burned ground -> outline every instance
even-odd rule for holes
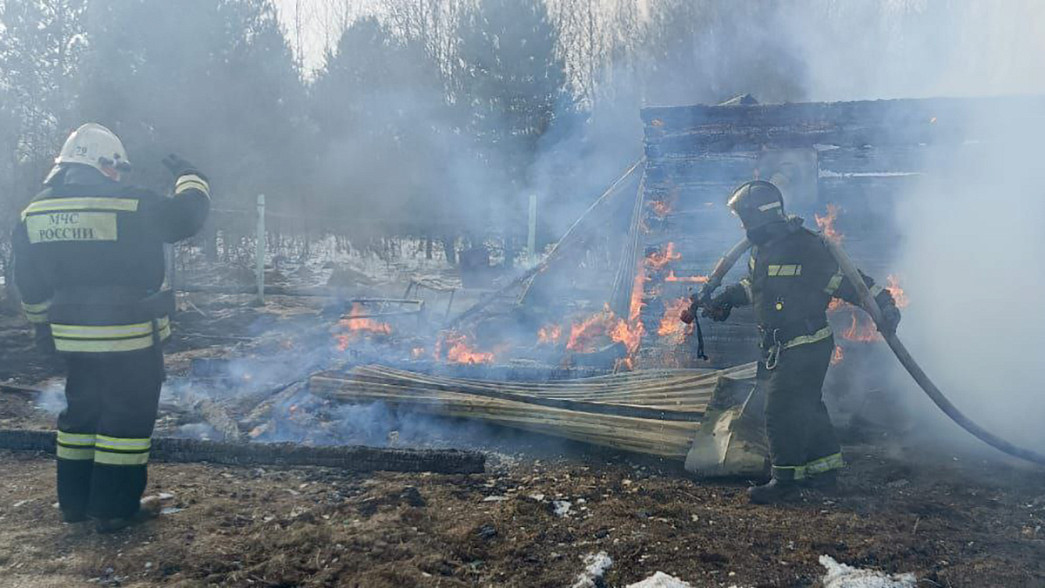
[[[1044,472],[982,452],[959,450],[888,436],[845,446],[849,467],[838,498],[808,494],[800,503],[780,508],[750,506],[744,497],[748,480],[702,482],[689,479],[676,464],[514,434],[491,440],[488,472],[480,475],[354,474],[315,468],[286,469],[153,464],[149,491],[171,493],[170,512],[159,520],[110,536],[98,536],[88,526],[59,524],[54,494],[52,458],[41,454],[0,452],[4,481],[0,495],[0,578],[14,586],[100,585],[361,586],[569,586],[582,568],[584,555],[605,551],[614,561],[605,578],[607,586],[623,586],[661,570],[700,586],[816,586],[824,572],[817,559],[825,554],[855,566],[916,573],[924,586],[1016,586],[1045,584]],[[213,321],[183,321],[170,365],[176,375],[189,358],[227,353],[230,337],[257,337],[266,323],[285,325],[306,314],[302,309],[270,315],[241,306],[212,303],[204,308]],[[26,385],[54,372],[27,347],[26,332],[11,318],[0,335],[4,348],[22,350],[5,358],[5,373]],[[0,393],[0,421],[6,427],[50,428],[52,417],[39,410],[31,394]]]

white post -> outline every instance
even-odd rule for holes
[[[532,264],[537,262],[536,239],[537,211],[537,194],[531,194],[529,198],[529,211],[528,234],[527,245]]]
[[[172,244],[164,244],[165,270],[165,278],[163,287],[167,289],[176,289],[176,277],[175,273],[176,269],[175,263],[176,259],[176,255],[174,247]]]
[[[256,270],[257,292],[257,302],[260,306],[264,304],[264,273],[266,249],[265,206],[265,197],[262,193],[257,196],[257,216],[256,243]]]

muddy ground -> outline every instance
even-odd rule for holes
[[[662,570],[698,586],[818,586],[824,570],[817,560],[823,554],[854,566],[917,574],[920,586],[1045,586],[1045,471],[1003,459],[987,450],[956,450],[919,440],[883,436],[851,442],[845,448],[850,467],[843,473],[840,496],[805,495],[800,502],[784,507],[750,506],[744,497],[749,480],[699,482],[687,478],[675,464],[561,443],[534,450],[511,451],[512,443],[493,444],[485,475],[352,474],[316,468],[285,469],[153,464],[149,491],[171,493],[170,512],[156,521],[109,536],[99,536],[87,525],[61,525],[55,503],[51,456],[0,451],[0,585],[7,586],[570,586],[583,567],[584,555],[605,551],[614,561],[604,578],[605,586],[623,586]],[[184,369],[188,357],[219,355],[241,335],[250,337],[266,310],[234,310],[224,314],[207,305],[208,320],[183,320],[172,353],[172,370]],[[31,385],[57,371],[32,350],[23,323],[11,316],[0,318],[0,379]],[[41,410],[32,394],[0,392],[0,427],[51,427],[52,417]]]

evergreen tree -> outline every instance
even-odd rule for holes
[[[127,143],[138,180],[160,188],[170,180],[158,162],[167,152],[178,152],[209,174],[217,197],[242,210],[260,193],[267,193],[273,205],[299,200],[297,190],[310,167],[307,150],[308,130],[304,116],[304,88],[270,0],[91,0],[88,24],[89,46],[82,75],[82,110],[85,118],[111,126]]]
[[[375,233],[393,227],[401,232],[428,233],[459,224],[458,203],[448,201],[459,194],[452,188],[451,167],[461,151],[451,145],[460,142],[455,133],[439,68],[431,61],[421,44],[411,39],[397,36],[375,18],[361,19],[346,29],[313,84],[311,112],[318,130],[321,162],[320,185],[327,195],[325,209],[342,215],[351,214],[359,227],[370,227]]]
[[[555,121],[557,111],[564,108],[563,101],[568,99],[564,65],[557,52],[558,34],[548,16],[547,8],[543,0],[482,0],[466,15],[461,25],[459,55],[463,70],[457,91],[457,105],[469,112],[467,130],[480,144],[490,164],[504,169],[511,184],[516,190],[524,187],[541,138]]]

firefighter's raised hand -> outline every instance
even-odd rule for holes
[[[691,324],[696,318],[691,308],[685,308],[681,313],[679,318],[683,323],[687,324]]]
[[[170,171],[175,178],[188,174],[202,175],[196,167],[186,160],[175,154],[170,154],[162,160],[163,165]]]

